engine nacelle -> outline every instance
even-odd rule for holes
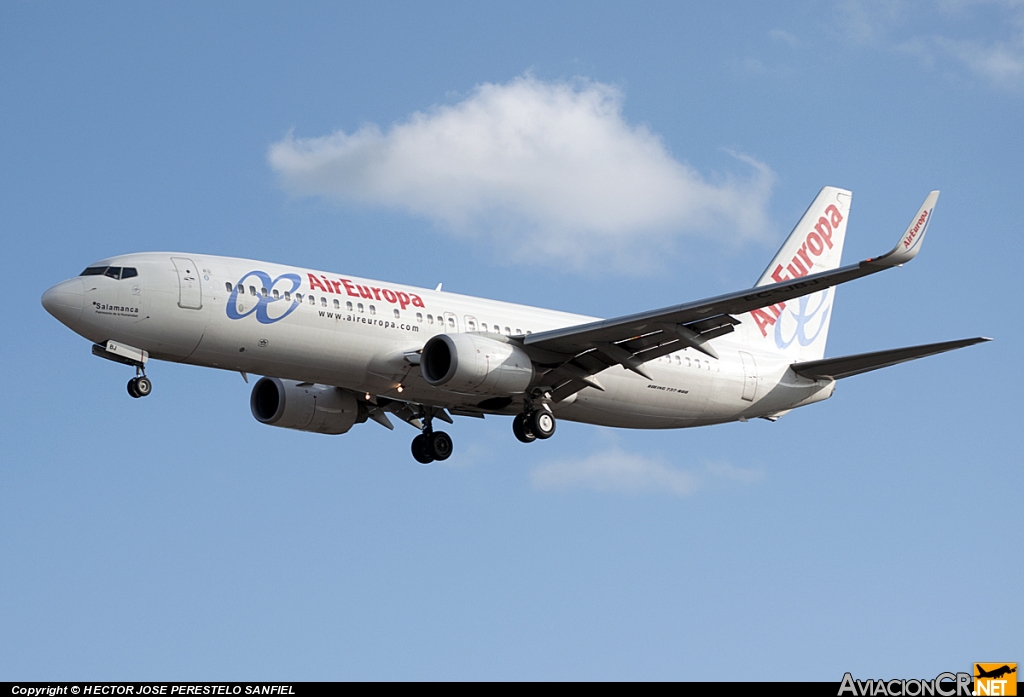
[[[366,408],[353,393],[331,386],[317,385],[263,376],[254,386],[251,394],[250,405],[253,416],[262,423],[279,427],[326,434],[344,434],[356,423],[364,422],[367,418]]]
[[[437,335],[428,340],[422,351],[420,365],[423,378],[431,385],[462,393],[494,395],[506,395],[524,393],[534,378],[534,368],[531,359],[521,348],[513,344],[478,335],[458,333]]]

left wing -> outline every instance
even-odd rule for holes
[[[693,348],[717,359],[717,355],[707,341],[732,331],[739,320],[733,316],[816,292],[900,265],[913,259],[919,251],[940,192],[932,190],[895,247],[886,254],[837,269],[803,277],[799,279],[749,289],[702,300],[608,320],[532,334],[521,338],[522,345],[540,369],[547,370],[554,400],[559,401],[588,386],[604,390],[594,375],[614,365],[621,365],[649,379],[642,363],[685,348]]]

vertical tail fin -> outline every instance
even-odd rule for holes
[[[794,279],[811,274],[839,268],[852,198],[851,191],[826,186],[821,190],[757,282],[757,287]],[[820,292],[754,311],[742,318],[746,327],[745,340],[755,347],[781,352],[795,361],[819,360],[824,354],[835,291],[831,288]]]

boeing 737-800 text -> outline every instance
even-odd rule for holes
[[[144,371],[150,358],[264,375],[253,387],[249,404],[256,420],[269,425],[339,435],[370,419],[391,429],[393,416],[421,430],[412,443],[413,456],[422,463],[446,459],[452,452],[452,438],[434,427],[435,418],[451,423],[451,416],[510,415],[515,436],[524,443],[553,436],[557,419],[628,428],[684,428],[760,417],[773,421],[793,409],[831,397],[837,379],[988,340],[976,338],[828,359],[823,358],[836,285],[906,263],[918,254],[939,194],[932,191],[893,250],[882,256],[840,268],[852,193],[828,186],[821,191],[753,288],[712,298],[606,320],[442,292],[248,260],[187,253],[136,253],[102,260],[46,291],[41,300],[47,311],[93,344],[92,353],[136,368],[127,390],[134,398],[149,395],[153,386]]]

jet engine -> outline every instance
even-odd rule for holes
[[[437,335],[428,340],[422,351],[420,363],[423,378],[431,385],[462,393],[497,395],[505,395],[525,392],[534,377],[534,369],[532,361],[522,349],[514,344],[478,335],[458,333]]]
[[[326,434],[344,434],[355,424],[367,421],[366,406],[360,402],[354,394],[336,387],[263,377],[254,386],[251,394],[250,405],[253,416],[262,423],[279,427]]]

